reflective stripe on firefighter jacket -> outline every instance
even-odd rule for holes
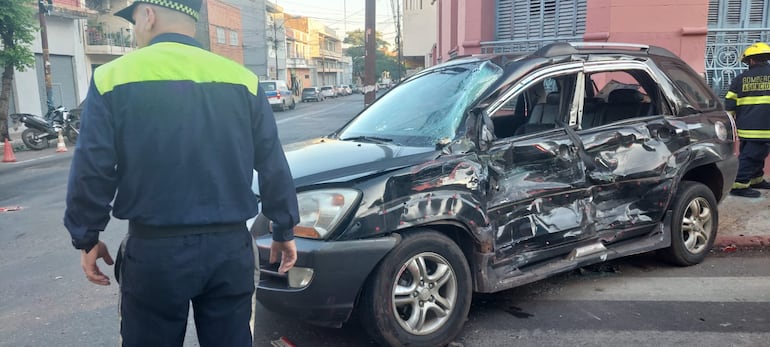
[[[754,65],[734,79],[726,96],[726,110],[735,112],[736,116],[737,131],[740,138],[747,140],[770,140],[770,65],[766,64]]]

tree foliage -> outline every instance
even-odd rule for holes
[[[8,137],[7,122],[10,104],[9,100],[12,80],[15,70],[23,71],[35,65],[35,58],[31,48],[35,33],[39,28],[35,18],[36,2],[28,0],[0,0],[0,66],[3,70],[2,77],[2,85],[0,95],[0,142]]]
[[[363,30],[358,29],[347,33],[346,37],[343,42],[350,45],[347,49],[345,54],[351,57],[353,62],[353,75],[363,77],[365,68],[365,35]],[[380,32],[375,32],[375,38],[377,43],[376,60],[376,75],[378,79],[382,74],[383,71],[389,71],[393,72],[397,70],[398,64],[396,58],[385,54],[389,49],[390,45],[387,41],[383,40]]]

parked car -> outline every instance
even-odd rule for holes
[[[336,98],[338,95],[337,91],[335,87],[330,85],[328,86],[323,86],[320,88],[321,92],[325,99],[326,98]]]
[[[350,86],[344,84],[342,85],[341,85],[337,88],[341,95],[347,96],[352,94],[352,90],[350,87]]]
[[[277,80],[266,80],[259,82],[259,87],[263,89],[268,100],[274,110],[284,111],[288,109],[294,109],[296,106],[296,102],[292,93],[285,81]]]
[[[320,88],[316,87],[307,87],[302,90],[302,102],[313,101],[319,102],[324,100],[324,96],[321,92]]]
[[[587,265],[654,250],[671,263],[684,266],[701,263],[714,243],[719,221],[718,203],[728,194],[737,171],[735,124],[703,79],[674,54],[660,47],[630,44],[554,43],[528,55],[489,55],[459,58],[421,71],[397,85],[336,132],[323,138],[288,146],[285,152],[295,178],[301,218],[295,229],[298,258],[295,267],[283,275],[268,260],[271,242],[269,219],[259,214],[251,229],[257,237],[261,275],[256,297],[268,309],[324,326],[340,327],[357,307],[358,316],[366,331],[381,345],[443,346],[452,341],[467,320],[472,294],[498,292]]]

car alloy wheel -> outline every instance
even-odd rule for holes
[[[392,301],[394,317],[401,327],[408,332],[415,335],[426,335],[434,332],[446,323],[456,303],[457,295],[457,279],[451,266],[446,259],[435,253],[429,252],[423,252],[411,258],[400,269],[393,287]]]
[[[462,251],[453,240],[441,233],[426,229],[418,229],[402,235],[402,239],[385,257],[371,274],[364,289],[358,306],[362,323],[369,334],[381,345],[398,346],[412,345],[419,346],[443,346],[451,342],[461,329],[467,317],[470,307],[472,291],[472,279],[467,261]]]
[[[686,266],[697,264],[703,260],[713,245],[718,226],[718,216],[717,203],[712,191],[702,183],[689,181],[682,181],[676,197],[672,206],[671,233],[671,243],[670,247],[661,251],[666,260],[677,265]]]
[[[704,252],[710,238],[710,231],[712,227],[711,222],[711,216],[712,210],[708,202],[702,197],[698,197],[690,202],[685,211],[685,215],[682,222],[682,236],[684,240],[684,245],[689,252],[694,254]]]

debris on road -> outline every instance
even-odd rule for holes
[[[297,347],[287,338],[282,336],[277,340],[275,340],[271,341],[271,346],[276,347]]]

